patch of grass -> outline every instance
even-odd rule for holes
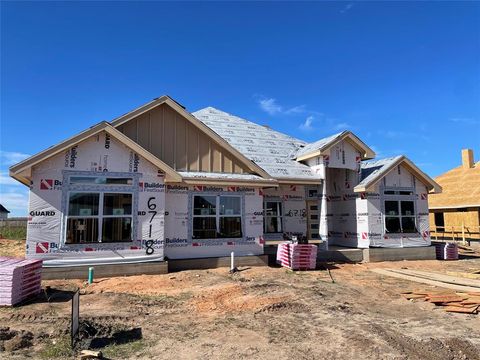
[[[107,346],[101,350],[104,357],[109,358],[115,359],[124,358],[132,358],[132,354],[133,355],[142,351],[149,347],[150,343],[144,339],[122,344],[114,344]]]
[[[6,226],[1,228],[0,227],[0,231],[1,237],[8,239],[17,240],[22,240],[26,239],[26,226]]]
[[[71,348],[71,341],[69,336],[66,336],[59,339],[53,340],[48,340],[44,346],[42,350],[40,350],[38,354],[39,358],[44,359],[63,359],[73,357],[74,354]]]

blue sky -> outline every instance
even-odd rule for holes
[[[433,177],[460,164],[460,148],[473,148],[478,161],[480,154],[480,2],[385,2],[253,3],[69,2],[1,2],[1,66],[0,201],[16,215],[26,214],[27,189],[8,178],[8,167],[26,156],[42,150],[102,120],[110,120],[160,95],[168,94],[192,111],[208,106],[213,106],[309,141],[315,140],[345,129],[350,129],[375,149],[379,158],[404,153]]]

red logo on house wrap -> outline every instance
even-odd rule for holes
[[[430,236],[429,231],[423,231],[422,236],[424,238],[428,238]]]
[[[53,179],[41,179],[40,184],[40,190],[51,190],[53,187]]]
[[[368,234],[366,232],[362,232],[361,235],[362,240],[367,240],[368,238]]]
[[[259,189],[259,194],[260,196],[264,196],[264,191],[261,189]]]
[[[427,200],[427,193],[422,193],[421,196],[421,200]]]
[[[358,164],[361,160],[361,157],[360,156],[356,156],[356,161]]]
[[[290,185],[290,190],[292,191],[296,191],[297,188],[296,185]]]
[[[144,183],[143,182],[139,182],[139,190],[142,191],[144,190]]]
[[[205,186],[196,185],[193,187],[194,191],[203,191],[204,187]]]
[[[36,245],[36,253],[48,253],[49,245],[49,243],[47,242],[37,242]]]
[[[227,191],[232,192],[233,192],[237,191],[237,187],[235,186],[228,186],[227,189]]]
[[[360,198],[362,199],[366,199],[367,198],[367,194],[365,192],[361,192],[363,193],[360,193]]]

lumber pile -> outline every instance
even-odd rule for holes
[[[301,244],[285,242],[278,245],[276,261],[282,266],[292,270],[313,270],[316,268],[317,246],[312,244]]]
[[[442,291],[444,292],[437,292],[416,290],[401,293],[401,296],[408,300],[415,301],[426,301],[442,307],[446,312],[450,312],[472,314],[477,314],[480,310],[480,293],[461,293]]]
[[[0,306],[12,306],[23,301],[32,296],[38,294],[41,290],[41,282],[42,260],[27,259],[22,259],[7,257],[0,257]]]

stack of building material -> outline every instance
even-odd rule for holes
[[[480,307],[480,293],[475,292],[469,293],[464,293],[449,291],[436,291],[438,292],[415,290],[402,293],[401,295],[408,300],[420,300],[427,301],[436,305],[444,307],[445,311],[472,314],[478,314]]]
[[[437,259],[442,260],[458,260],[458,245],[455,243],[450,242],[448,243],[440,243],[436,244],[436,255]]]
[[[316,268],[317,246],[312,244],[301,244],[285,242],[278,245],[277,256],[277,263],[284,267],[288,268],[292,270],[312,270]]]
[[[21,302],[34,295],[38,294],[41,290],[41,282],[42,260],[22,259],[7,257],[0,257],[0,306],[12,306]]]

